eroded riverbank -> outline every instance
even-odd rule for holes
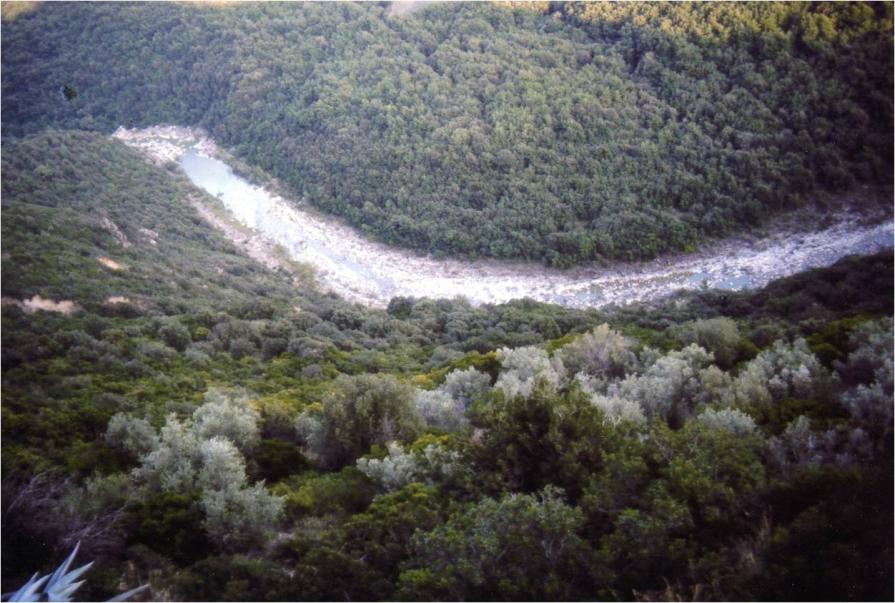
[[[706,247],[698,253],[661,258],[650,262],[579,267],[568,271],[553,270],[532,262],[438,260],[371,242],[349,226],[238,177],[225,161],[226,155],[200,130],[168,126],[133,130],[120,129],[112,136],[139,150],[155,164],[177,161],[192,182],[216,198],[247,230],[255,248],[283,249],[290,259],[313,266],[320,285],[353,301],[382,307],[394,296],[442,298],[462,296],[474,303],[502,302],[524,297],[578,308],[656,299],[682,288],[712,287],[733,289],[762,286],[771,280],[810,268],[829,265],[845,255],[872,253],[893,246],[893,224],[891,218],[868,223],[865,217],[843,209],[828,217],[817,230],[796,229],[794,222],[782,222],[762,237],[736,237]]]

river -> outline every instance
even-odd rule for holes
[[[771,280],[810,268],[830,265],[845,255],[871,253],[894,246],[892,217],[874,222],[846,210],[838,211],[814,230],[796,229],[798,219],[780,223],[760,237],[738,237],[711,244],[697,253],[668,256],[650,262],[584,266],[565,271],[553,270],[533,262],[471,261],[435,259],[369,241],[354,229],[337,220],[315,212],[303,202],[290,201],[235,174],[224,159],[229,156],[201,131],[173,126],[161,126],[139,130],[120,129],[112,136],[137,149],[157,165],[176,160],[193,183],[216,199],[255,237],[285,250],[291,259],[313,266],[319,285],[353,301],[382,307],[394,296],[441,298],[465,297],[473,304],[503,302],[522,297],[578,308],[656,299],[682,288],[738,289],[760,287]]]

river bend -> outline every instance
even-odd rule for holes
[[[394,296],[441,298],[466,297],[472,304],[504,302],[523,297],[578,308],[656,299],[679,289],[706,287],[735,289],[759,287],[776,278],[811,268],[830,265],[845,255],[873,253],[893,246],[893,220],[871,222],[849,211],[839,211],[820,229],[800,233],[782,224],[761,238],[736,237],[711,245],[696,254],[671,256],[644,263],[618,263],[605,267],[594,265],[559,271],[531,262],[441,260],[372,242],[340,221],[317,213],[301,202],[291,202],[236,175],[222,158],[226,156],[203,132],[188,128],[161,126],[139,130],[120,129],[112,136],[139,150],[155,163],[177,161],[193,183],[217,199],[240,222],[257,236],[285,250],[291,259],[312,265],[320,285],[350,300],[383,307]]]

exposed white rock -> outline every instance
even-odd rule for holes
[[[108,218],[104,216],[101,220],[101,225],[113,235],[122,247],[128,248],[132,245],[124,233],[119,229],[117,225]]]

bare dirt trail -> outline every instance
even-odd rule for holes
[[[578,308],[656,299],[682,288],[714,287],[732,289],[762,286],[771,280],[810,268],[829,265],[845,255],[871,253],[894,246],[891,216],[868,222],[866,218],[843,208],[823,221],[807,213],[777,225],[761,237],[736,237],[706,247],[698,253],[664,257],[650,262],[579,267],[568,271],[553,270],[532,262],[438,260],[371,242],[343,222],[319,214],[300,201],[292,201],[235,175],[226,162],[228,156],[201,131],[170,126],[134,130],[119,129],[113,136],[140,150],[154,163],[178,162],[192,182],[219,200],[239,224],[235,229],[219,216],[209,215],[209,205],[190,200],[208,220],[249,252],[252,257],[271,267],[284,263],[275,251],[284,252],[289,259],[313,266],[320,285],[348,299],[375,306],[383,306],[394,296],[445,298],[464,296],[473,303],[498,303],[524,297]],[[806,230],[805,222],[815,225],[815,230]]]

